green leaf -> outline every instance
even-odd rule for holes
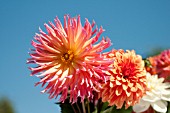
[[[12,104],[8,98],[4,97],[0,99],[0,113],[14,113],[14,109]]]
[[[168,102],[167,111],[167,113],[170,113],[170,102]]]
[[[72,104],[69,102],[69,99],[66,99],[64,103],[60,102],[56,103],[57,105],[58,103],[61,109],[61,113],[79,113],[79,111],[82,111],[81,103],[79,102]]]
[[[127,109],[126,110],[123,106],[121,109],[116,109],[116,107],[114,106],[112,106],[106,109],[107,110],[100,112],[103,113],[131,113],[132,112],[132,108],[130,107]]]
[[[74,113],[73,109],[71,105],[72,104],[66,103],[60,103],[62,102],[56,104],[60,104],[59,105],[61,109],[61,113]]]
[[[96,106],[95,109],[92,113],[98,113],[98,110]]]
[[[103,111],[107,108],[109,103],[108,102],[104,102],[106,103],[103,103],[101,110],[102,111]]]
[[[100,112],[103,113],[113,113],[114,106],[110,107],[107,109],[103,111]]]
[[[151,67],[152,66],[149,60],[148,59],[144,59],[145,67]]]

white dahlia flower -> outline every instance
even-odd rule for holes
[[[146,76],[147,78],[147,84],[148,90],[146,91],[146,95],[145,95],[141,98],[140,102],[133,106],[133,111],[137,112],[138,113],[146,111],[151,105],[153,109],[158,112],[165,113],[167,110],[167,101],[170,101],[170,83],[163,82],[164,80],[164,78],[158,78],[158,76],[156,75],[152,75],[149,73],[148,72]]]

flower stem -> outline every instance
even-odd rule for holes
[[[90,111],[89,100],[87,98],[87,101],[88,113],[90,113]]]
[[[83,113],[87,113],[86,112],[84,101],[82,103]]]
[[[167,113],[170,113],[170,102],[168,102],[167,111]]]
[[[79,113],[81,113],[81,111],[78,104],[77,103],[76,101],[76,105],[78,109]]]
[[[72,108],[74,112],[75,113],[77,113],[73,105],[71,103]]]

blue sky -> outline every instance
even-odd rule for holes
[[[89,18],[89,21],[95,20],[98,26],[102,26],[106,30],[103,34],[103,36],[108,36],[112,41],[112,46],[107,51],[113,48],[120,49],[134,49],[139,54],[146,56],[153,48],[157,47],[166,48],[170,48],[170,1],[166,0],[104,0],[88,0],[84,1],[74,0],[70,1],[48,0],[12,0],[10,1],[0,0],[0,52],[1,59],[0,68],[0,97],[5,96],[9,97],[18,113],[59,113],[60,108],[53,103],[57,101],[56,99],[49,100],[47,94],[42,94],[39,92],[43,89],[39,86],[34,88],[34,83],[38,81],[38,78],[29,76],[30,72],[27,68],[26,59],[29,58],[28,51],[32,47],[30,43],[38,29],[40,26],[43,30],[44,28],[43,24],[49,21],[53,21],[57,15],[63,24],[63,16],[68,13],[71,17],[81,14],[81,19],[83,24],[85,18]]]

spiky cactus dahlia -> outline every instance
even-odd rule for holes
[[[88,20],[86,19],[84,26],[81,25],[80,16],[76,18],[72,18],[67,15],[64,18],[64,28],[58,18],[55,19],[55,25],[51,22],[49,22],[49,25],[45,24],[46,29],[48,33],[43,32],[40,28],[40,34],[35,34],[35,41],[32,41],[33,49],[30,54],[31,58],[27,60],[29,64],[30,63],[37,64],[37,67],[31,68],[29,69],[32,71],[32,75],[38,74],[37,76],[42,79],[35,85],[41,84],[46,88],[41,92],[48,92],[50,98],[56,97],[61,93],[60,101],[64,101],[67,97],[68,93],[70,96],[70,102],[74,103],[77,101],[77,97],[80,97],[83,101],[85,97],[89,98],[93,97],[92,91],[94,91],[96,85],[100,86],[99,80],[104,80],[105,78],[104,73],[103,75],[103,70],[107,70],[112,61],[109,60],[103,57],[101,53],[103,50],[109,47],[111,43],[109,38],[103,38],[99,43],[95,44],[103,31],[104,31],[102,27],[98,30],[98,28],[93,30],[95,23],[90,24]]]

